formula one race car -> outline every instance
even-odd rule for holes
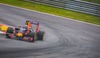
[[[19,26],[15,28],[13,27],[8,27],[6,33],[6,37],[11,38],[18,38],[19,39],[20,38],[22,40],[29,40],[30,42],[34,42],[36,40],[43,40],[44,34],[46,32],[39,30],[39,23],[37,22],[27,20],[26,23],[26,25],[24,26]],[[36,30],[33,30],[31,24],[35,24],[36,26]]]

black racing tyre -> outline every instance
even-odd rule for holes
[[[46,32],[42,31],[38,30],[40,31],[37,33],[37,40],[43,40],[44,36],[44,33]]]
[[[13,34],[14,33],[14,29],[12,27],[8,27],[7,31],[6,32],[6,37],[8,38],[12,38],[8,35],[10,34]]]
[[[36,41],[35,40],[35,33],[34,32],[30,32],[27,36],[29,37],[29,41],[32,42]]]

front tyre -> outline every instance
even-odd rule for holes
[[[13,38],[14,34],[12,33],[14,33],[14,29],[12,27],[8,27],[7,31],[6,32],[6,37],[9,38]]]

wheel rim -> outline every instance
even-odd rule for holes
[[[11,38],[14,38],[14,35],[13,34],[9,34],[7,35]]]
[[[29,39],[32,43],[33,39],[33,38],[29,38]]]

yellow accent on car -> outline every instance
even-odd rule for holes
[[[1,25],[0,23],[0,31],[7,31],[8,26],[4,25]]]
[[[16,34],[16,36],[20,36],[18,37],[23,36],[23,34],[19,32],[19,33]]]

